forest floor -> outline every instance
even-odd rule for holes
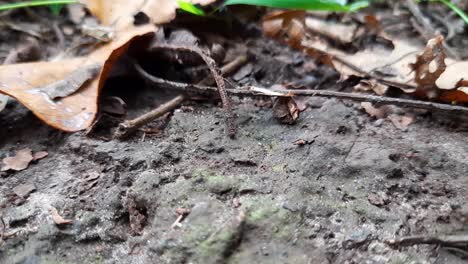
[[[13,156],[18,150],[28,148],[35,152],[46,151],[49,156],[31,163],[26,170],[0,172],[0,263],[317,263],[467,263],[468,249],[462,240],[461,246],[441,242],[425,244],[421,240],[437,237],[441,239],[466,238],[468,218],[468,134],[461,117],[426,111],[414,111],[411,124],[402,129],[387,119],[371,117],[359,103],[335,98],[310,97],[301,101],[306,107],[292,125],[282,123],[273,116],[271,99],[232,98],[237,127],[235,140],[226,135],[224,113],[217,101],[198,98],[186,102],[172,113],[123,140],[112,139],[109,135],[118,117],[103,114],[94,129],[86,132],[66,133],[47,126],[18,102],[11,100],[0,116],[0,158]],[[304,76],[312,76],[317,89],[338,90],[339,75],[306,55],[262,35],[259,27],[246,27],[245,35],[228,38],[222,43],[226,50],[248,50],[249,60],[228,78],[230,83],[268,87],[278,83],[305,83]],[[109,81],[100,103],[103,108],[109,96],[119,97],[127,104],[126,118],[135,118],[174,97],[176,92],[152,87],[134,76]],[[61,49],[51,44],[58,42],[50,22],[60,29],[71,27],[65,14],[56,18],[42,10],[40,21],[21,21],[29,31],[48,29],[48,35],[39,41],[43,59]],[[3,58],[24,40],[25,32],[11,29],[0,31]],[[21,11],[3,18],[10,23],[27,14]],[[66,45],[80,38],[79,33],[66,35]],[[417,241],[397,240],[417,235]]]

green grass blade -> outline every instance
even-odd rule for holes
[[[205,14],[204,10],[201,9],[197,7],[193,4],[189,2],[183,1],[178,0],[177,2],[181,10],[182,10],[189,13],[200,16],[204,16]]]
[[[451,9],[464,20],[467,25],[468,23],[468,16],[464,11],[459,8],[454,4],[451,1],[447,0],[438,0],[443,3]]]
[[[30,7],[41,6],[48,6],[52,5],[65,4],[78,3],[78,0],[39,0],[37,1],[29,1],[13,3],[5,4],[0,5],[0,11],[10,10],[13,9]]]
[[[361,8],[367,7],[370,1],[366,0],[359,1],[349,5],[345,3],[348,1],[338,0],[227,0],[224,5],[244,4],[249,5],[263,6],[275,8],[295,9],[306,10],[332,11],[345,12],[350,12],[355,11]]]
[[[60,13],[62,9],[65,5],[63,4],[53,4],[49,6],[50,11],[51,9],[52,14],[54,14],[56,16],[60,15]]]

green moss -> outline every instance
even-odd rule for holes
[[[90,257],[86,263],[95,264],[100,264],[104,263],[104,258],[100,255],[97,255]]]
[[[284,171],[284,165],[280,164],[273,166],[272,169],[273,172],[279,173]]]
[[[213,173],[207,169],[205,168],[198,168],[192,171],[192,177],[195,178],[206,178],[213,175]]]
[[[254,199],[256,200],[245,201],[244,204],[247,209],[246,222],[251,226],[257,226],[255,227],[269,230],[270,239],[287,240],[294,236],[297,229],[300,228],[301,216],[299,213],[293,213],[277,205],[274,201],[267,199]]]
[[[390,259],[390,263],[393,264],[404,264],[408,263],[406,258],[401,256],[395,256]]]
[[[224,229],[214,236],[200,243],[196,250],[198,255],[202,258],[207,258],[217,255],[223,254],[227,246],[231,243],[236,239],[236,234],[232,231],[234,230]]]
[[[260,206],[262,207],[254,208],[248,215],[248,220],[252,222],[256,222],[261,221],[268,218],[276,213],[279,209],[275,207],[265,206]]]
[[[194,245],[206,240],[213,231],[214,233],[214,229],[212,224],[206,223],[207,224],[203,224],[191,226],[184,238],[184,241],[189,244]]]
[[[62,261],[56,260],[44,259],[40,262],[43,264],[67,264],[67,263]]]
[[[195,169],[192,173],[194,180],[194,186],[198,186],[202,190],[207,189],[211,192],[216,194],[220,194],[225,193],[231,191],[237,191],[239,187],[239,181],[230,176],[226,176],[218,175],[208,170],[204,169]]]

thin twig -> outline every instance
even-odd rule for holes
[[[125,138],[137,130],[144,125],[162,116],[168,112],[171,111],[177,107],[186,99],[185,95],[178,95],[178,96],[167,102],[163,104],[157,108],[137,118],[132,120],[127,120],[120,124],[114,134],[114,138],[122,139]]]
[[[382,105],[394,105],[402,107],[407,107],[463,114],[468,114],[468,107],[431,102],[414,100],[388,97],[353,93],[349,93],[323,90],[272,90],[251,86],[235,89],[227,89],[226,92],[233,95],[241,97],[253,97],[304,96],[314,96],[332,98],[337,98],[351,100],[361,102],[370,102]],[[207,95],[211,95],[217,91],[216,87],[203,86],[199,85],[177,82],[162,79],[154,76],[148,73],[140,66],[136,64],[136,68],[139,74],[147,81],[163,88]]]
[[[410,246],[420,244],[431,244],[455,247],[465,246],[468,245],[468,235],[460,235],[426,236],[410,236],[393,239],[387,241],[388,244],[395,246]]]
[[[196,47],[182,46],[179,45],[163,44],[158,43],[150,49],[167,49],[175,51],[185,51],[192,52],[198,55],[202,58],[209,68],[214,79],[217,85],[219,94],[223,105],[223,109],[225,114],[225,118],[227,126],[227,130],[228,134],[231,138],[235,137],[236,131],[236,126],[235,119],[232,108],[232,104],[230,99],[227,94],[224,81],[217,66],[215,61],[209,56],[204,53],[200,48]]]
[[[58,43],[57,44],[58,49],[61,51],[63,51],[64,50],[66,46],[66,42],[65,37],[63,33],[61,28],[60,27],[57,22],[53,22],[52,25],[52,29],[54,32],[57,38]]]
[[[0,216],[0,222],[2,226],[0,232],[0,243],[2,242],[5,236],[6,225],[4,220],[3,217]]]
[[[241,67],[248,62],[248,57],[245,55],[240,55],[235,59],[222,67],[221,70],[221,74],[225,76],[225,75],[233,73]],[[212,76],[208,76],[198,83],[200,85],[206,86],[210,86],[215,84],[215,81]]]

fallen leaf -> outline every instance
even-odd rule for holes
[[[38,88],[34,91],[44,94],[48,96],[50,100],[54,100],[58,98],[66,97],[72,94],[78,90],[82,87],[84,83],[94,78],[100,72],[101,68],[100,64],[95,64],[82,67],[72,72],[64,79],[50,84],[44,87]]]
[[[368,102],[363,102],[362,101],[361,106],[370,116],[375,117],[378,119],[380,119],[385,118],[387,114],[384,108],[377,108],[372,105],[372,103]]]
[[[349,76],[358,76],[377,81],[384,86],[394,86],[400,88],[403,92],[413,94],[420,97],[433,98],[442,102],[468,102],[468,61],[457,61],[448,58],[444,59],[443,50],[438,44],[442,39],[430,40],[425,50],[423,46],[403,40],[389,38],[379,25],[378,17],[368,15],[361,24],[368,27],[363,29],[357,28],[354,23],[340,24],[306,16],[303,26],[308,34],[294,34],[294,38],[291,42],[290,29],[292,20],[302,24],[302,14],[289,11],[280,11],[265,15],[263,23],[263,30],[266,35],[288,43],[291,47],[302,50],[316,60],[337,70],[345,81]],[[379,86],[375,91],[379,93],[386,91],[385,87]],[[358,45],[358,51],[354,50],[355,43],[361,42],[368,45]],[[354,32],[362,32],[355,35]]]
[[[101,110],[106,113],[122,116],[126,114],[127,112],[127,104],[119,97],[114,96],[110,96],[103,99],[102,104]]]
[[[15,98],[42,120],[53,127],[65,131],[73,132],[85,129],[91,125],[96,115],[98,106],[97,102],[98,96],[114,64],[127,50],[130,45],[138,39],[153,35],[155,28],[151,25],[147,25],[128,29],[118,33],[113,41],[103,45],[88,56],[59,61],[18,64],[0,66],[0,92]],[[92,65],[99,65],[101,70],[97,77],[84,83],[75,93],[55,101],[51,100],[40,88],[62,81],[82,67],[95,67]]]
[[[118,30],[126,29],[134,24],[135,15],[139,13],[144,13],[150,19],[151,23],[158,24],[165,23],[175,18],[176,10],[179,6],[176,0],[134,0],[130,1],[126,0],[116,0],[112,1],[104,0],[85,0],[84,2],[92,14],[100,20],[102,24],[115,27]],[[215,1],[213,0],[192,0],[191,4],[199,4],[206,5]]]
[[[299,117],[300,111],[295,101],[292,97],[279,97],[275,99],[273,107],[273,116],[282,123],[289,124],[294,124],[297,120]]]
[[[29,194],[36,190],[36,188],[34,184],[30,183],[26,183],[26,184],[19,185],[13,188],[13,192],[19,197],[25,199],[29,196]]]
[[[427,45],[422,54],[418,55],[415,63],[409,65],[415,72],[415,82],[418,84],[416,92],[431,99],[438,97],[440,91],[436,84],[437,79],[440,77],[447,67],[445,63],[446,56],[444,52],[443,43],[444,38],[441,35],[437,37],[428,41]]]
[[[446,57],[440,44],[443,39],[439,37],[429,41],[426,48],[404,40],[392,40],[393,48],[382,45],[367,48],[351,54],[345,50],[341,50],[329,45],[324,39],[317,37],[303,39],[303,50],[313,57],[330,59],[334,68],[343,75],[342,80],[353,75],[366,77],[370,74],[379,78],[379,82],[400,88],[403,92],[413,94],[418,97],[433,98],[443,102],[468,102],[468,88],[468,84],[462,80],[468,80],[468,61],[456,61]],[[305,24],[309,27],[310,21],[308,17]]]
[[[414,118],[412,116],[406,115],[400,115],[392,114],[387,117],[387,118],[392,122],[395,127],[403,131],[406,131],[410,125],[414,122]]]
[[[34,161],[40,160],[48,156],[48,153],[44,151],[39,151],[41,152],[37,152],[33,153],[33,161]]]
[[[357,91],[363,92],[372,91],[376,94],[382,96],[386,94],[388,90],[388,86],[384,85],[380,83],[375,80],[366,80],[364,79],[362,80],[353,88]]]
[[[285,11],[275,11],[265,16],[263,19],[262,25],[263,31],[267,36],[271,37],[284,39],[288,44],[294,48],[300,48],[303,37],[304,39],[305,31],[304,25],[305,23],[305,11],[291,10],[287,10]]]
[[[383,206],[389,203],[390,202],[389,198],[387,194],[383,192],[379,192],[377,193],[373,192],[368,195],[368,200],[371,204],[376,206],[378,207]]]
[[[28,148],[26,148],[20,150],[16,152],[15,156],[11,157],[7,157],[3,159],[3,164],[1,170],[2,171],[12,170],[19,171],[26,169],[30,163],[33,159],[32,150]]]
[[[61,216],[59,214],[56,208],[55,207],[51,207],[49,210],[52,216],[52,218],[55,224],[57,225],[61,225],[72,224],[73,222],[73,220],[65,219]]]
[[[0,94],[0,112],[4,109],[5,109],[6,106],[8,102],[8,96],[7,96]]]
[[[406,131],[410,125],[414,122],[414,117],[409,114],[396,114],[399,112],[397,107],[389,105],[385,105],[380,107],[374,107],[371,103],[367,102],[361,102],[361,106],[369,115],[378,119],[383,119],[385,118],[391,121],[394,126],[402,131]]]

